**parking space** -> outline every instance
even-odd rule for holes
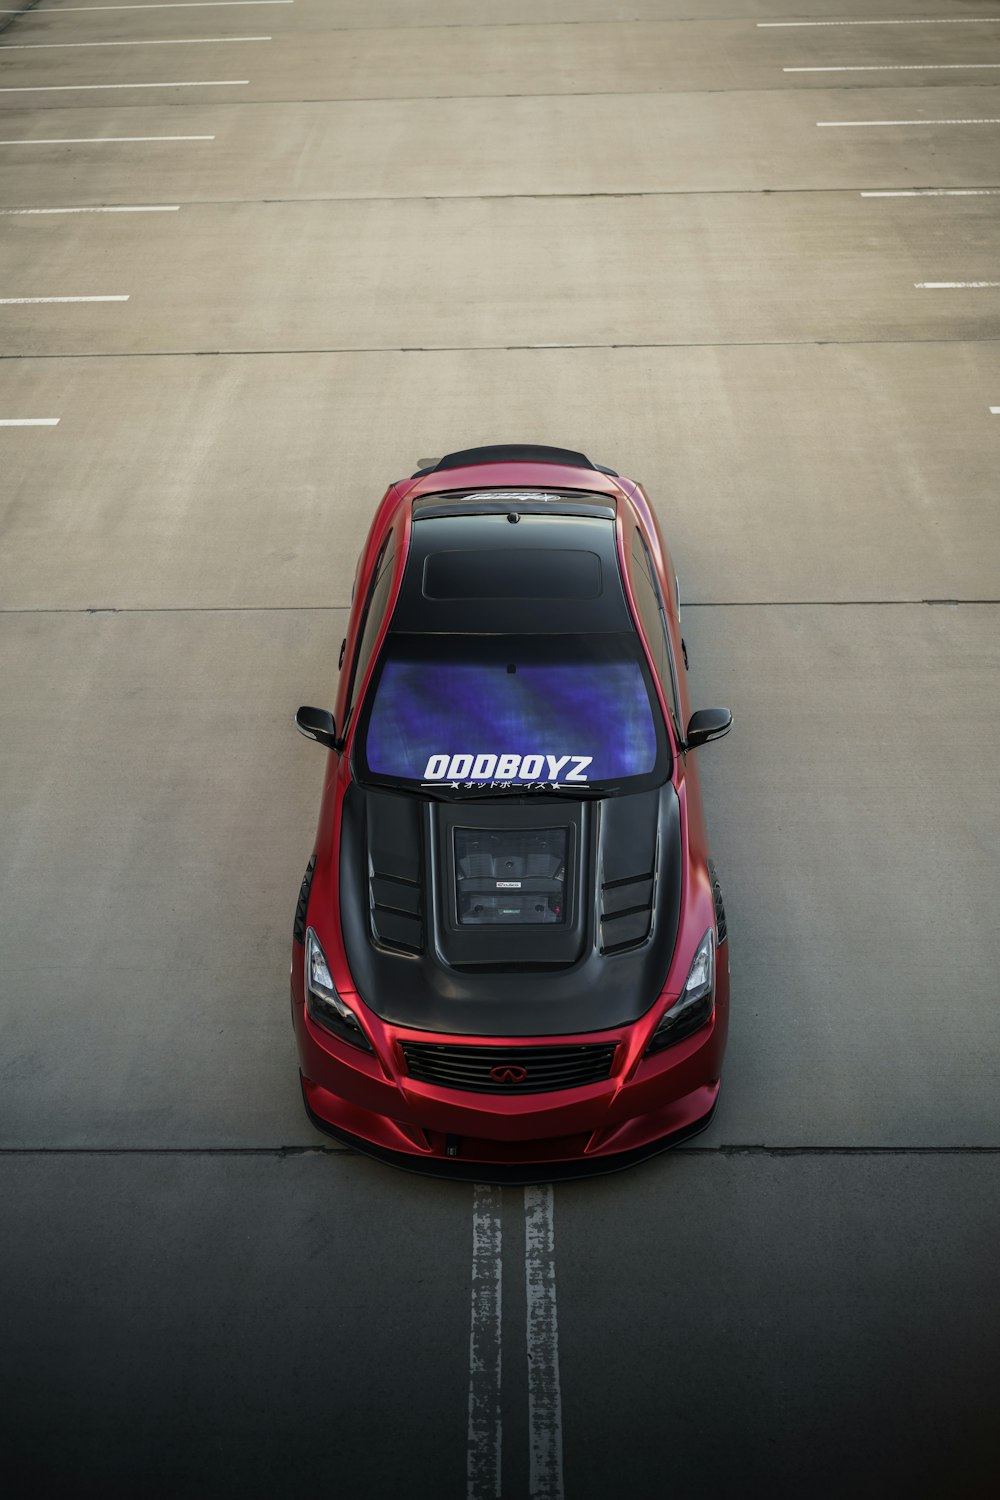
[[[411,102],[395,100],[206,105],[199,101],[178,115],[171,105],[50,108],[50,102],[0,115],[0,181],[5,207],[149,203],[153,183],[160,202],[209,203],[260,199],[473,197],[823,190],[993,184],[1000,131],[1000,87],[950,83],[937,91],[930,111],[922,89],[873,87],[860,100],[847,89],[728,91],[724,93],[427,100],[415,115]]]
[[[137,215],[9,217],[0,224],[6,272],[0,310],[10,354],[245,352],[345,349],[714,344],[977,339],[1000,327],[987,297],[1000,246],[995,204],[985,196],[882,206],[878,258],[871,256],[874,210],[855,195],[676,195],[604,201],[585,199],[461,199],[201,205],[153,218]],[[938,297],[919,284],[944,279],[955,264],[969,289]],[[67,309],[63,297],[84,301]]]
[[[995,506],[988,394],[1000,391],[1000,364],[993,342],[633,349],[394,352],[293,355],[0,361],[0,410],[25,416],[61,415],[58,430],[5,433],[8,505],[0,588],[9,608],[346,607],[371,503],[371,451],[377,443],[382,481],[411,472],[415,456],[442,452],[473,422],[486,441],[531,428],[551,442],[589,421],[596,389],[601,403],[599,461],[625,453],[633,472],[650,485],[677,552],[684,598],[702,604],[990,599],[996,588],[995,557],[981,539],[990,534]]]
[[[986,78],[997,61],[984,55],[983,46],[1000,41],[1000,22],[980,28],[897,27],[880,30],[824,28],[778,29],[748,25],[744,19],[616,20],[487,25],[352,27],[348,46],[339,30],[269,32],[266,17],[247,7],[240,16],[240,30],[218,31],[210,8],[179,36],[163,30],[159,11],[141,16],[128,37],[97,38],[77,23],[33,40],[7,39],[0,99],[7,108],[30,107],[34,90],[59,95],[72,104],[74,93],[152,89],[172,103],[195,84],[213,97],[228,89],[246,100],[422,98],[575,94],[612,95],[652,92],[825,87],[831,81],[862,88],[875,77],[888,84],[951,82],[957,73]]]
[[[304,0],[99,8],[49,1],[0,20],[0,263],[0,943],[0,1162],[13,1233],[1,1254],[14,1299],[0,1407],[19,1493],[300,1496],[334,1480],[345,1493],[583,1500],[620,1493],[977,1496],[990,1492],[986,1424],[996,1396],[997,922],[997,469],[1000,439],[1000,10],[975,0],[886,0],[848,25],[839,0],[532,0],[479,10],[458,0]],[[733,1023],[720,1112],[699,1144],[615,1180],[558,1186],[552,1201],[409,1179],[329,1146],[302,1115],[286,993],[290,919],[316,816],[324,762],[291,728],[298,703],[331,704],[355,561],[378,495],[428,454],[511,438],[578,447],[646,483],[678,561],[695,704],[729,703],[737,726],[725,744],[698,752],[732,935]],[[540,1286],[556,1288],[559,1312],[539,1335]],[[40,1419],[63,1414],[58,1446]]]

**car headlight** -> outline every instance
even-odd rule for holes
[[[307,1012],[310,1018],[340,1039],[370,1052],[373,1048],[356,1015],[338,995],[333,985],[325,955],[314,931],[311,927],[306,930],[305,953],[305,991]]]
[[[648,1052],[657,1051],[689,1036],[707,1022],[713,1014],[715,999],[715,931],[711,927],[703,937],[696,952],[682,993],[662,1018],[649,1045]]]

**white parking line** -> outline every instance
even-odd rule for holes
[[[868,71],[924,71],[947,70],[979,70],[1000,68],[1000,62],[983,63],[921,64],[897,65],[854,65],[782,67],[783,73],[818,73]]]
[[[125,213],[170,212],[179,211],[180,205],[102,205],[95,206],[0,209],[0,215],[8,216],[25,215],[49,215],[91,213]]]
[[[824,121],[816,121],[817,126],[822,128],[866,127],[873,126],[938,126],[995,125],[1000,124],[1000,117],[984,117],[980,118],[880,120]]]
[[[64,296],[0,298],[0,305],[14,305],[58,303],[128,302],[129,295],[110,295],[108,296]]]
[[[562,1424],[554,1252],[553,1190],[550,1185],[525,1187],[525,1243],[529,1424],[529,1495],[532,1500],[564,1500]]]
[[[74,91],[85,91],[117,89],[203,87],[248,85],[250,80],[215,80],[207,81],[156,82],[152,83],[124,83],[89,85],[62,85],[3,87],[0,92]]]
[[[992,288],[1000,287],[1000,281],[957,281],[955,282],[937,282],[913,283],[914,287],[918,289],[959,289]]]
[[[501,1436],[502,1264],[501,1189],[477,1185],[473,1193],[473,1236],[469,1362],[470,1378],[468,1415],[467,1500],[501,1500]]]
[[[86,6],[37,6],[32,9],[31,15],[43,13],[63,14],[84,11],[97,11],[148,10],[166,8],[213,8],[240,5],[293,4],[295,0],[159,0],[159,3]],[[0,14],[24,15],[23,10],[0,8]]]
[[[1000,16],[972,18],[909,18],[849,19],[810,21],[777,21],[756,23],[757,28],[839,27],[896,25],[985,24],[1000,24]]]
[[[970,189],[961,188],[957,189],[936,188],[931,189],[897,190],[871,190],[861,191],[860,196],[864,198],[905,198],[947,196],[981,196],[1000,195],[1000,189],[994,188]]]
[[[0,50],[63,50],[75,48],[115,47],[127,47],[151,45],[186,45],[239,42],[271,42],[272,36],[233,36],[220,38],[174,39],[140,39],[90,42],[33,44],[0,44]]]
[[[60,418],[40,418],[0,419],[0,427],[51,427],[59,424]]]
[[[1000,406],[990,406],[989,410],[991,414],[1000,415]]]
[[[115,143],[138,142],[215,140],[215,135],[188,135],[172,136],[140,137],[56,138],[39,138],[0,140],[0,145],[30,145],[86,143]]]

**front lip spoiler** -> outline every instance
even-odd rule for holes
[[[317,1130],[361,1153],[402,1170],[420,1175],[465,1182],[516,1186],[582,1179],[622,1171],[683,1144],[709,1127],[716,1113],[718,1096],[710,1111],[701,1119],[658,1140],[620,1153],[568,1161],[524,1165],[479,1163],[439,1157],[418,1157],[375,1145],[325,1121],[312,1110],[306,1097],[304,1082],[300,1074],[303,1104],[309,1120]]]

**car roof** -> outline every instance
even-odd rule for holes
[[[613,508],[596,496],[596,504],[572,498],[559,501],[513,497],[500,500],[477,491],[466,499],[425,508],[415,505],[408,554],[390,629],[392,633],[586,634],[635,630],[624,594],[618,560]]]

